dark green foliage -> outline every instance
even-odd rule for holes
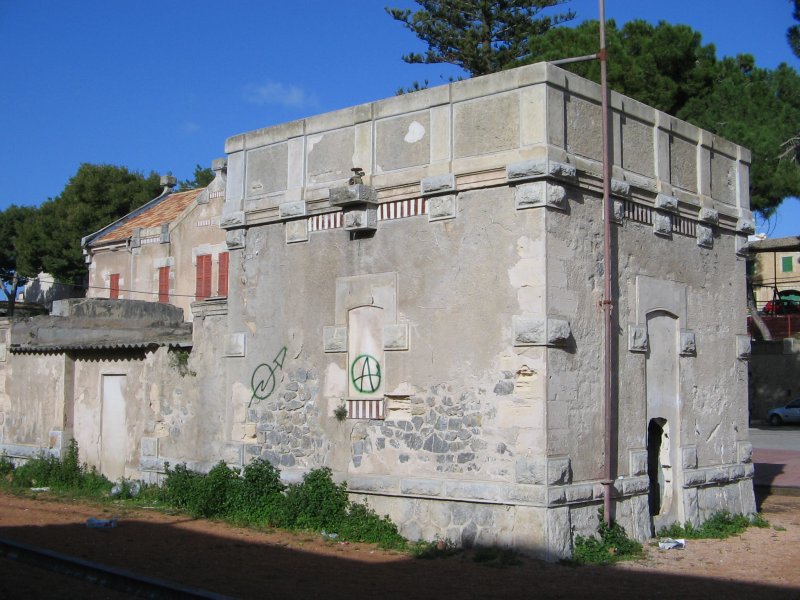
[[[421,9],[413,12],[409,9],[385,8],[390,16],[404,25],[429,46],[425,54],[411,53],[402,57],[407,63],[448,63],[458,66],[473,76],[495,72],[512,66],[527,53],[528,40],[547,32],[550,28],[574,18],[574,13],[570,11],[549,16],[538,16],[544,9],[562,4],[567,0],[415,0]]]
[[[432,542],[428,542],[420,540],[413,544],[409,549],[411,554],[416,558],[429,560],[431,559],[446,558],[462,551],[447,539],[437,539]]]
[[[13,474],[15,467],[14,463],[12,462],[4,452],[0,457],[0,479],[4,479]]]
[[[324,530],[338,533],[337,529],[340,522],[346,515],[348,503],[347,493],[344,484],[336,484],[332,481],[330,468],[322,468],[311,471],[304,476],[302,484],[291,484],[286,491],[284,509],[279,525],[287,528],[298,529]]]
[[[578,564],[608,564],[622,560],[632,559],[640,556],[642,552],[642,547],[640,543],[629,538],[623,528],[615,522],[607,524],[604,519],[603,508],[598,510],[599,523],[597,529],[598,537],[593,536],[586,538],[582,536],[576,536],[574,543],[572,561]]]
[[[43,455],[30,459],[23,465],[13,470],[12,477],[12,485],[19,488],[42,487],[48,487],[54,490],[77,493],[84,495],[92,495],[110,492],[112,484],[109,480],[97,472],[94,467],[90,468],[80,463],[77,442],[72,440],[61,459],[48,455]]]
[[[304,478],[302,483],[290,485],[287,489],[281,482],[279,471],[267,461],[257,459],[245,467],[241,474],[220,462],[207,474],[194,473],[184,465],[178,465],[173,469],[168,468],[162,496],[165,503],[199,517],[215,517],[246,525],[266,525],[292,529],[322,531],[337,535],[338,539],[380,544],[385,547],[405,548],[405,541],[399,534],[396,527],[387,517],[381,518],[366,506],[348,501],[345,485],[333,483],[330,469],[324,468],[311,471]]]
[[[82,238],[111,223],[161,194],[160,177],[155,173],[145,176],[122,167],[110,165],[95,165],[86,163],[81,165],[57,198],[45,201],[36,211],[36,217],[27,222],[25,227],[18,234],[16,247],[19,271],[27,275],[34,275],[40,271],[51,273],[59,280],[66,282],[81,283],[86,273],[80,243]]]
[[[797,24],[790,27],[787,31],[787,40],[794,54],[800,59],[800,24]],[[800,22],[800,0],[793,0],[793,17],[795,21]]]
[[[608,82],[612,89],[719,135],[753,151],[750,178],[751,207],[766,216],[772,213],[784,198],[800,194],[800,167],[793,158],[797,144],[790,145],[800,129],[800,75],[785,64],[774,70],[757,68],[753,56],[745,55],[717,60],[715,46],[702,44],[701,34],[684,25],[672,25],[664,22],[654,25],[640,20],[628,22],[619,30],[613,21],[607,22]],[[530,41],[530,56],[522,62],[552,60],[595,53],[598,49],[598,21],[588,21],[575,28],[556,28]],[[598,60],[563,67],[598,82],[600,68]]]
[[[183,191],[193,189],[206,187],[214,180],[215,176],[213,171],[209,168],[204,168],[197,164],[194,170],[193,179],[183,180],[179,183],[178,191]]]
[[[716,513],[708,520],[698,527],[694,527],[689,521],[683,525],[675,524],[658,532],[659,537],[683,538],[688,539],[724,539],[741,533],[751,526],[755,526],[761,528],[768,527],[769,523],[758,514],[751,519],[743,515],[733,515],[727,511],[721,511]]]
[[[30,221],[36,213],[35,208],[12,205],[0,213],[0,282],[4,294],[9,302],[9,314],[13,314],[13,305],[19,288],[27,283],[27,279],[18,269],[19,260],[17,248],[17,236],[30,225]]]

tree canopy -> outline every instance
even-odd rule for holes
[[[407,63],[448,63],[458,66],[473,76],[495,72],[513,66],[527,54],[529,40],[574,17],[574,13],[570,11],[547,16],[538,16],[544,9],[563,4],[569,0],[415,0],[422,9],[415,11],[408,9],[386,8],[387,12],[427,44],[428,50],[423,54],[412,52],[402,57]]]
[[[609,86],[615,90],[748,148],[752,151],[751,180],[751,206],[766,216],[772,213],[784,198],[800,194],[800,167],[794,162],[781,159],[782,145],[800,129],[800,74],[784,64],[772,71],[756,67],[754,57],[747,55],[717,60],[715,46],[702,44],[701,34],[684,25],[673,25],[663,22],[653,25],[644,21],[630,21],[619,30],[613,20],[607,23],[606,32]],[[588,21],[575,28],[558,28],[531,40],[528,62],[535,60],[549,60],[597,52],[599,22]],[[566,69],[599,82],[599,61],[568,64]]]
[[[18,229],[15,241],[16,263],[13,267],[21,274],[32,276],[41,271],[49,272],[62,282],[79,283],[83,280],[86,270],[82,255],[81,238],[118,219],[159,195],[161,189],[159,176],[153,172],[146,176],[123,167],[104,165],[82,164],[58,196],[43,203]]]
[[[795,55],[800,59],[800,24],[797,24],[790,27],[787,32],[787,38],[790,46]],[[794,20],[800,23],[800,0],[793,0],[794,7],[793,8],[793,16]]]
[[[192,179],[182,180],[179,184],[178,190],[183,191],[193,189],[206,187],[214,180],[215,176],[213,170],[209,168],[205,168],[198,164],[196,164]]]

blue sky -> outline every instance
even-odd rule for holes
[[[11,203],[35,205],[58,194],[82,162],[118,164],[141,172],[171,172],[181,180],[191,177],[195,164],[210,166],[211,160],[224,155],[224,139],[238,133],[393,95],[399,87],[427,79],[434,86],[460,74],[457,69],[439,65],[406,65],[399,57],[406,52],[423,49],[422,43],[384,12],[384,5],[414,8],[413,0],[297,0],[293,2],[180,0],[0,0],[0,179],[0,210]],[[662,1],[606,0],[606,14],[620,24],[635,18],[688,24],[702,33],[704,42],[715,44],[718,56],[753,53],[759,66],[773,68],[783,61],[800,69],[786,42],[785,31],[792,24],[790,0],[668,0]],[[774,237],[800,234],[800,199],[788,199],[773,219],[759,228]],[[573,0],[565,5],[578,13],[575,22],[598,17],[598,0]]]

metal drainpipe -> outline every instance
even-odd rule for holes
[[[616,435],[615,426],[615,405],[613,391],[613,377],[615,362],[613,354],[613,314],[614,304],[612,278],[615,271],[612,264],[612,228],[613,208],[610,191],[611,182],[610,129],[609,92],[607,82],[607,57],[605,33],[605,11],[604,0],[599,0],[599,19],[600,49],[599,53],[602,103],[603,186],[604,230],[603,244],[604,256],[604,292],[602,306],[604,313],[604,396],[605,430],[604,451],[605,455],[604,492],[604,520],[609,526],[613,519],[612,504],[613,489],[614,439]]]

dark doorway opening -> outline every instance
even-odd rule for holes
[[[650,420],[648,427],[647,443],[649,490],[648,497],[649,513],[652,517],[661,513],[663,492],[664,478],[661,461],[662,442],[664,435],[664,426],[667,420],[660,418],[655,418]]]

